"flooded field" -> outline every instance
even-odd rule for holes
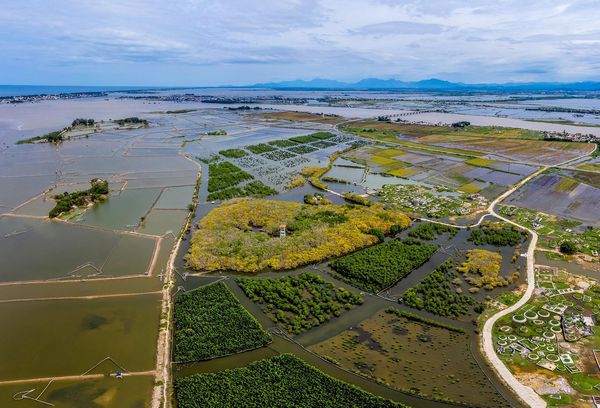
[[[60,377],[85,373],[90,368],[107,357],[112,359],[127,372],[153,371],[160,302],[160,296],[156,294],[93,299],[84,299],[13,302],[0,304],[0,318],[6,330],[13,334],[9,337],[3,335],[0,346],[3,364],[0,370],[0,381],[18,379]],[[94,369],[92,373],[112,373],[116,372],[114,363],[107,361]]]
[[[276,191],[273,200],[303,202],[305,195],[320,191],[308,182],[297,188],[287,189],[305,166],[325,167],[323,196],[337,205],[346,203],[342,193],[372,193],[373,200],[383,199],[375,193],[385,185],[440,186],[435,195],[467,201],[470,194],[481,195],[481,206],[533,172],[541,161],[557,162],[580,153],[576,148],[554,151],[537,161],[510,150],[507,145],[493,154],[468,157],[445,146],[446,141],[432,141],[429,150],[412,146],[385,146],[335,128],[336,117],[315,121],[293,121],[223,108],[214,104],[153,102],[121,99],[109,101],[87,100],[0,107],[0,114],[15,118],[0,148],[0,323],[8,335],[0,338],[0,406],[36,406],[43,401],[66,407],[151,407],[152,387],[159,387],[160,347],[167,316],[161,306],[172,259],[176,280],[171,293],[178,293],[221,279],[273,339],[271,344],[242,354],[172,367],[174,377],[233,368],[281,353],[292,353],[325,373],[379,395],[417,407],[440,408],[465,404],[484,407],[516,405],[514,396],[497,380],[481,354],[472,320],[478,316],[473,306],[523,285],[525,259],[519,256],[527,241],[517,248],[470,243],[468,228],[430,240],[440,248],[431,258],[381,294],[364,292],[334,277],[327,261],[291,271],[254,274],[257,279],[312,272],[334,285],[363,297],[363,303],[297,335],[290,335],[242,291],[234,279],[240,275],[223,271],[207,275],[186,269],[184,258],[192,235],[184,233],[178,253],[172,253],[188,217],[193,213],[194,225],[221,201],[209,198],[209,163],[227,161],[252,177],[239,183],[240,189],[257,180]],[[442,263],[451,258],[457,267],[467,261],[467,251],[477,248],[500,254],[499,277],[506,278],[518,272],[519,277],[505,286],[473,292],[464,275],[451,288],[473,300],[469,312],[457,317],[439,316],[397,302],[409,289],[419,285]],[[86,190],[94,177],[109,181],[108,199],[76,209],[53,220],[47,219],[56,194]],[[73,115],[106,120],[96,133],[59,144],[30,144],[14,145],[14,141],[61,128],[74,119]],[[309,107],[319,112],[340,112],[350,117],[372,116],[382,109]],[[107,120],[136,115],[149,119],[149,127],[119,128]],[[438,323],[423,323],[383,313],[390,306]],[[583,205],[568,210],[580,217],[591,212]],[[194,204],[197,179],[201,168],[197,208]],[[330,163],[333,153],[353,150]],[[465,333],[449,330],[438,325],[455,325]],[[319,132],[332,133],[321,139],[307,136]],[[174,114],[161,113],[188,108],[198,110]],[[476,149],[468,144],[453,147]],[[114,378],[119,370],[125,378]]]
[[[188,206],[192,203],[199,166],[181,154],[182,139],[169,115],[153,114],[151,127],[129,130],[107,125],[95,134],[58,145],[44,144],[13,145],[15,140],[66,126],[76,113],[99,108],[85,116],[108,119],[104,114],[141,113],[148,109],[141,103],[108,104],[96,101],[67,104],[62,101],[45,107],[26,105],[13,116],[24,124],[11,130],[2,141],[8,144],[0,150],[0,258],[0,321],[10,336],[2,336],[0,379],[0,406],[28,407],[47,403],[67,407],[146,407],[151,405],[152,389],[155,385],[157,345],[161,315],[162,290],[170,255],[189,214]],[[74,211],[61,219],[48,220],[49,211],[55,206],[54,195],[88,189],[93,178],[108,180],[110,190],[106,201]],[[74,108],[55,116],[61,106]],[[123,372],[123,378],[114,378],[117,372]]]
[[[508,406],[502,398],[488,381],[482,377],[480,369],[470,354],[468,336],[441,328],[437,328],[421,324],[383,312],[379,312],[371,318],[322,343],[315,345],[310,348],[347,369],[368,377],[378,379],[394,387],[428,395],[485,407],[495,407]],[[473,387],[477,387],[478,393],[472,393]]]
[[[535,209],[539,211],[583,222],[587,225],[600,226],[600,221],[598,217],[598,203],[600,203],[600,188],[585,183],[571,177],[568,173],[557,172],[559,173],[543,174],[533,180],[508,199],[508,203],[519,206]]]

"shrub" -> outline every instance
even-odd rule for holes
[[[560,245],[560,252],[564,253],[565,254],[572,255],[578,252],[578,248],[577,246],[574,242],[570,241],[563,241]]]

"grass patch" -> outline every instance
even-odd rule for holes
[[[246,350],[257,348],[269,343],[272,339],[262,328],[258,322],[239,302],[223,282],[218,282],[182,294],[175,298],[174,317],[174,359],[178,362],[198,361],[227,355]]]
[[[368,161],[374,163],[382,165],[387,165],[396,163],[396,160],[392,159],[388,157],[374,155],[369,158]]]
[[[208,194],[207,199],[208,201],[221,200],[226,200],[238,197],[253,197],[260,198],[278,194],[278,191],[266,185],[262,182],[258,180],[254,180],[241,187],[231,187]]]
[[[246,146],[245,148],[249,151],[253,153],[258,154],[269,152],[276,150],[278,150],[276,148],[268,144],[262,143],[259,144]]]
[[[277,278],[241,278],[237,280],[244,293],[252,300],[261,304],[266,313],[275,321],[283,325],[289,333],[296,334],[327,322],[334,317],[339,317],[342,313],[356,305],[360,305],[363,301],[360,296],[342,288],[336,288],[333,283],[327,281],[320,276],[312,273],[303,273],[299,275]]]
[[[558,192],[567,193],[568,193],[574,190],[580,183],[577,181],[573,179],[565,177],[562,177],[560,181],[556,184],[555,185],[553,189]]]
[[[373,408],[396,407],[405,407],[404,405],[377,397],[356,387],[333,378],[290,354],[283,354],[271,358],[254,362],[245,367],[222,371],[217,373],[197,374],[176,380],[175,385],[178,408],[237,407],[296,407],[300,408],[319,407],[327,408],[342,407],[368,407]]]
[[[473,194],[478,193],[481,189],[481,188],[473,184],[469,183],[463,185],[458,188],[459,191],[469,194]]]
[[[335,276],[359,288],[373,292],[378,292],[393,285],[412,271],[426,262],[438,249],[438,245],[425,244],[418,240],[410,238],[404,240],[394,239],[335,260],[329,264],[336,273]]]
[[[392,149],[386,149],[380,150],[382,149],[377,149],[372,152],[378,156],[386,157],[391,158],[397,156],[406,154],[406,152],[405,151],[391,148]]]
[[[398,177],[405,177],[411,175],[416,174],[416,172],[415,170],[399,168],[399,169],[392,170],[387,173],[389,174]]]
[[[470,165],[478,167],[488,167],[492,164],[496,162],[496,160],[481,158],[475,158],[466,161],[463,163]]]
[[[230,158],[239,158],[247,156],[248,154],[247,152],[241,149],[225,149],[227,150],[222,150],[218,153],[225,157]]]
[[[281,148],[285,148],[289,147],[298,146],[298,143],[294,142],[290,140],[276,140],[268,142],[268,144]]]

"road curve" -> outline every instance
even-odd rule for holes
[[[530,299],[535,288],[534,254],[537,244],[538,236],[536,232],[513,222],[497,214],[492,207],[490,213],[495,217],[525,230],[531,234],[531,240],[526,254],[527,258],[527,287],[526,291],[519,301],[513,305],[500,311],[488,319],[485,323],[482,332],[482,350],[491,365],[498,375],[518,396],[524,403],[533,408],[544,408],[547,404],[533,389],[524,385],[518,381],[497,355],[494,347],[492,335],[493,328],[496,322],[501,318],[517,310],[526,304]]]

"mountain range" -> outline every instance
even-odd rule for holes
[[[600,91],[600,82],[589,81],[585,82],[559,83],[561,82],[493,83],[470,84],[457,82],[451,82],[433,78],[419,81],[404,81],[393,79],[385,79],[371,78],[363,79],[357,82],[342,82],[334,80],[317,78],[309,81],[299,80],[255,84],[249,87],[255,88],[313,90],[319,89],[336,90],[415,90],[438,91],[487,91],[491,90],[502,91]]]

